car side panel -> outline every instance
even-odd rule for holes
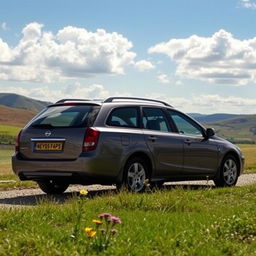
[[[200,175],[198,174],[205,175],[213,174],[217,171],[218,163],[218,157],[219,151],[218,147],[211,139],[207,139],[199,137],[187,136],[182,136],[184,139],[184,173],[194,175]]]
[[[96,129],[100,131],[100,136],[97,148],[99,151],[98,158],[99,164],[102,168],[97,167],[97,174],[94,175],[104,175],[110,176],[116,179],[119,177],[127,160],[133,153],[138,152],[143,152],[148,151],[147,147],[146,147],[141,129],[126,128],[114,127],[96,127]]]
[[[156,167],[155,177],[159,177],[163,178],[165,177],[169,177],[174,174],[175,176],[183,174],[183,139],[175,134],[176,133],[155,131],[145,129],[143,130],[145,142],[148,146],[150,150],[152,155],[154,156]]]

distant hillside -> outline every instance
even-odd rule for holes
[[[203,123],[208,127],[214,127],[217,135],[225,138],[233,142],[240,143],[256,143],[256,115],[240,115],[237,117],[228,119],[220,121],[215,122]]]
[[[241,115],[233,114],[226,114],[222,113],[206,115],[196,113],[192,113],[188,115],[192,116],[195,120],[196,120],[201,123],[203,123],[216,122],[233,118],[239,117]]]
[[[36,113],[36,111],[26,110],[22,109],[12,108],[0,105],[0,125],[6,125],[19,126],[23,127]]]
[[[0,105],[4,105],[5,106],[14,108],[25,109],[38,112],[39,111],[43,109],[46,106],[50,104],[50,102],[46,102],[37,100],[23,96],[17,94],[7,93],[0,93]]]

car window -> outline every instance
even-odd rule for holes
[[[143,126],[145,129],[161,131],[166,132],[170,131],[167,119],[162,109],[156,108],[143,108]]]
[[[108,119],[107,120],[107,125],[111,126],[128,127],[138,127],[138,108],[134,107],[124,107],[122,108],[117,108],[112,111]]]
[[[197,136],[203,136],[202,128],[194,122],[185,116],[180,113],[173,111],[168,111],[168,114],[169,112],[171,118],[175,124],[177,128],[179,133],[182,134]]]
[[[37,127],[43,126],[46,125],[53,127],[82,127],[87,125],[87,122],[88,116],[92,109],[92,106],[59,106],[55,107],[50,107],[44,112],[36,118],[32,124],[32,126]]]

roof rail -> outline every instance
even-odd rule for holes
[[[58,101],[54,104],[60,103],[63,103],[67,101],[92,101],[89,99],[62,99]]]
[[[172,107],[171,105],[163,101],[151,99],[144,98],[130,97],[111,97],[107,98],[105,101],[104,99],[104,103],[109,102],[113,102],[115,100],[119,100],[117,99],[124,100],[131,100],[146,101],[160,103],[166,106]]]

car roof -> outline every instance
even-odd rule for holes
[[[173,108],[171,105],[163,101],[145,98],[129,97],[110,97],[104,100],[98,99],[62,99],[51,105],[49,107],[53,106],[74,105],[96,105],[100,106],[104,104],[122,105],[136,105],[155,106],[161,106]]]

